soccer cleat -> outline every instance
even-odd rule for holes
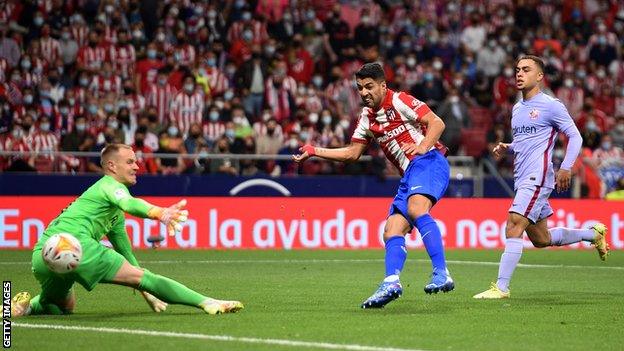
[[[29,315],[31,310],[30,304],[31,296],[28,292],[21,292],[17,294],[12,298],[11,309],[11,317],[19,317]]]
[[[437,270],[435,268],[432,274],[430,283],[425,286],[424,291],[428,294],[437,293],[441,291],[446,293],[447,292],[454,290],[455,286],[453,279],[452,279],[447,268],[444,272],[440,272]]]
[[[605,261],[609,253],[610,248],[607,242],[606,236],[607,232],[607,227],[601,223],[596,223],[592,228],[595,233],[594,240],[592,244],[595,246],[601,260]]]
[[[235,313],[244,308],[243,304],[238,301],[229,301],[213,299],[208,299],[199,306],[207,313],[211,315],[221,314],[226,313]]]
[[[481,293],[474,295],[473,298],[478,299],[498,299],[509,298],[510,296],[510,291],[504,292],[499,289],[496,284],[497,283],[491,283],[491,285],[489,289]]]
[[[387,304],[392,301],[398,298],[402,295],[402,287],[399,281],[394,282],[382,282],[377,289],[374,294],[361,304],[361,308],[367,309],[368,308],[383,308]]]

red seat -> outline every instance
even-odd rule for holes
[[[492,111],[486,108],[478,107],[469,108],[469,115],[472,123],[472,127],[482,129],[489,130],[493,123],[493,116]]]
[[[487,135],[486,129],[478,128],[472,129],[466,129],[462,130],[461,135],[461,142],[465,155],[470,156],[477,157],[481,157],[486,150],[487,146],[486,133]]]

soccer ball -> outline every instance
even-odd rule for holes
[[[72,235],[65,233],[61,233],[51,236],[45,243],[42,250],[42,257],[47,267],[52,271],[56,273],[62,274],[70,272],[74,270],[79,266],[82,255],[82,248],[80,242]]]

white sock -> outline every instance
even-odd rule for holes
[[[398,282],[399,280],[399,275],[394,274],[386,277],[383,281],[384,282]]]
[[[510,238],[506,240],[505,246],[505,250],[501,257],[498,275],[497,286],[502,292],[507,292],[509,287],[510,281],[514,271],[521,257],[523,248],[523,243],[522,238]]]
[[[557,227],[549,229],[551,236],[551,246],[562,246],[583,241],[593,242],[595,233],[594,229],[573,229],[562,227]]]

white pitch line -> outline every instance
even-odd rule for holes
[[[141,263],[148,264],[272,264],[277,263],[300,264],[329,263],[374,263],[383,262],[383,259],[282,259],[260,259],[258,260],[248,259],[242,260],[142,260]],[[530,268],[560,268],[583,269],[620,270],[624,270],[623,266],[568,265],[529,264],[524,264],[520,263],[517,267]],[[447,263],[461,265],[499,266],[499,262],[487,261],[475,261],[447,260]],[[0,265],[24,265],[31,264],[31,261],[0,261]],[[414,259],[413,261],[427,263],[431,260],[423,259]]]
[[[241,337],[225,335],[218,335],[187,333],[121,328],[97,327],[41,324],[27,323],[21,323],[13,322],[13,326],[36,329],[66,330],[83,331],[103,333],[123,334],[178,338],[189,339],[197,339],[219,341],[271,345],[276,345],[292,347],[300,347],[355,351],[425,351],[420,349],[410,349],[383,347],[369,346],[353,344],[339,344],[323,342],[303,341],[283,339]]]

